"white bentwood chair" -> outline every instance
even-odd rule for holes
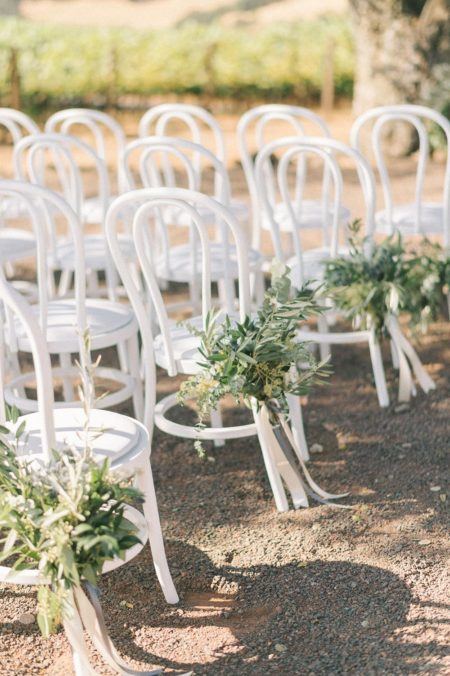
[[[227,156],[224,132],[215,117],[204,108],[192,104],[166,103],[151,107],[142,117],[139,124],[139,137],[158,136],[168,136],[185,138],[206,148],[215,155],[225,168],[227,168]],[[229,207],[232,212],[240,221],[247,222],[249,215],[248,206],[240,200],[231,198]],[[201,174],[203,157],[199,155],[194,158],[196,172]]]
[[[350,137],[352,146],[361,150],[364,130],[371,126],[371,143],[381,183],[384,205],[384,209],[375,214],[376,231],[389,235],[398,231],[405,236],[418,235],[426,236],[431,235],[440,236],[444,247],[450,247],[450,121],[442,114],[430,108],[421,105],[403,104],[404,105],[381,106],[369,110],[358,117],[352,127]],[[383,135],[392,123],[404,122],[414,128],[417,133],[419,142],[417,168],[415,178],[414,202],[406,202],[394,198],[383,143]],[[447,144],[446,165],[442,202],[426,202],[423,194],[430,149],[429,130],[430,125],[437,125],[443,133]]]
[[[5,403],[3,388],[4,375],[3,370],[4,359],[3,324],[8,332],[8,323],[20,324],[22,332],[26,337],[33,360],[38,397],[38,411],[18,418],[17,427],[25,422],[25,433],[19,443],[19,452],[24,460],[37,460],[41,463],[49,462],[51,449],[63,449],[70,446],[83,451],[84,447],[86,415],[81,408],[55,408],[54,404],[51,365],[45,337],[34,313],[26,301],[6,280],[0,271],[0,423],[6,424]],[[125,561],[118,558],[107,563],[102,572],[107,572],[120,566],[138,554],[149,539],[155,570],[167,603],[177,603],[179,599],[168,567],[160,521],[150,462],[151,445],[148,432],[143,424],[127,416],[109,411],[92,409],[89,416],[89,427],[96,431],[90,435],[89,441],[94,457],[101,461],[108,457],[112,470],[120,475],[132,477],[144,496],[143,513],[132,507],[127,508],[127,517],[136,524],[141,543],[128,550]],[[13,570],[7,566],[0,566],[0,583],[34,586],[49,584],[38,569]],[[75,673],[79,676],[84,676],[86,665],[81,654],[73,651]]]
[[[271,143],[264,147],[257,156],[255,164],[255,177],[258,194],[266,220],[270,224],[274,247],[278,257],[291,268],[293,283],[299,288],[307,282],[317,284],[323,280],[324,264],[328,260],[349,254],[345,245],[347,232],[340,224],[338,215],[342,198],[343,182],[337,157],[340,156],[352,161],[356,168],[365,204],[365,228],[368,239],[366,255],[370,255],[370,240],[374,229],[375,187],[373,172],[360,152],[334,139],[290,137]],[[328,166],[333,188],[333,219],[330,229],[322,229],[323,239],[321,246],[306,249],[302,243],[302,229],[297,217],[295,184],[291,185],[290,177],[295,176],[296,164],[306,155],[314,155]],[[298,337],[303,340],[310,340],[321,345],[367,343],[369,347],[375,383],[380,407],[388,406],[389,401],[380,347],[374,330],[343,332],[330,332],[325,315],[318,324],[319,331],[299,330]],[[280,228],[274,213],[274,202],[271,195],[280,195],[287,215],[295,254],[293,258],[287,258],[281,245]],[[276,172],[265,172],[266,165],[271,162],[276,155],[278,163]],[[327,356],[327,349],[321,351],[323,357]]]
[[[266,219],[260,203],[256,181],[254,156],[269,142],[296,135],[302,138],[319,135],[325,138],[332,138],[331,133],[325,121],[311,110],[302,107],[282,104],[267,104],[250,109],[240,118],[237,128],[237,136],[242,165],[244,170],[252,203],[253,223],[253,244],[256,248],[260,247],[262,231],[271,229],[271,225]],[[299,227],[306,229],[323,229],[324,223],[328,224],[334,216],[333,207],[329,200],[329,190],[330,182],[329,167],[325,164],[322,180],[321,199],[304,198],[307,175],[307,166],[304,157],[296,166],[296,217]],[[283,202],[273,203],[273,212],[281,232],[290,232],[290,223]],[[340,222],[347,222],[350,218],[350,210],[341,203],[338,217]],[[270,172],[274,170],[268,165],[264,171]]]
[[[238,300],[226,298],[219,319],[225,312],[242,320],[250,311],[250,289],[245,236],[239,223],[229,210],[214,199],[195,191],[178,188],[160,188],[133,191],[118,198],[110,207],[107,218],[107,237],[111,252],[140,325],[145,367],[145,399],[151,403],[145,407],[147,428],[151,429],[153,423],[152,414],[154,408],[154,422],[158,428],[169,434],[187,439],[213,440],[216,445],[223,445],[224,440],[257,435],[256,423],[229,427],[223,427],[219,409],[211,414],[212,427],[201,429],[168,419],[167,414],[177,403],[177,393],[165,396],[154,406],[156,391],[155,371],[152,360],[170,376],[197,374],[200,369],[199,337],[191,334],[189,330],[170,321],[157,281],[157,272],[152,257],[158,211],[168,208],[182,210],[187,214],[198,235],[198,245],[202,253],[201,260],[197,259],[201,265],[201,316],[192,319],[189,323],[200,329],[204,326],[211,307],[211,243],[207,224],[202,218],[202,212],[214,213],[227,229],[234,240],[238,264]],[[118,243],[117,230],[121,212],[134,204],[138,205],[133,217],[133,236],[148,294],[151,299],[158,321],[160,333],[153,339],[150,317]],[[267,471],[274,495],[278,495],[280,481],[277,470],[273,466],[267,447],[262,449]],[[296,451],[303,456],[307,454],[300,409],[296,406],[291,420],[303,445]],[[225,269],[225,273],[230,277],[230,272]]]
[[[124,170],[129,188],[184,187],[209,194],[229,209],[232,201],[228,175],[225,167],[219,159],[205,147],[184,139],[168,137],[147,137],[131,142],[126,148],[123,156]],[[164,221],[159,229],[160,236],[157,242],[160,250],[155,258],[158,278],[164,282],[170,281],[188,283],[190,290],[190,304],[197,313],[200,307],[198,295],[200,288],[197,280],[193,275],[192,262],[195,257],[202,257],[195,233],[191,226],[189,214],[179,210],[167,208],[159,212],[159,219]],[[229,240],[229,232],[217,218],[213,212],[207,212],[205,207],[198,206],[204,221],[213,228],[213,242],[210,249],[211,257],[211,280],[219,284],[219,293],[228,293],[225,282],[224,266],[227,265],[231,273],[230,280],[238,280],[238,268],[236,248]],[[249,272],[254,276],[256,300],[261,301],[264,285],[261,268],[262,256],[248,245],[247,252]],[[169,239],[168,226],[183,226],[189,229],[189,242],[185,244],[170,243]],[[200,165],[209,166],[213,173],[212,186],[205,185],[203,172],[199,169]],[[135,180],[132,169],[136,163],[139,167],[139,183]],[[179,229],[176,233],[176,239],[181,238]]]
[[[92,146],[97,155],[109,169],[109,203],[113,200],[117,194],[121,194],[126,188],[122,167],[121,157],[126,143],[125,133],[120,123],[111,116],[104,112],[87,108],[72,108],[59,111],[48,118],[45,125],[45,133],[60,133],[75,136]],[[91,197],[85,197],[83,205],[83,218],[86,223],[101,223],[104,217],[103,198],[101,194]]]
[[[62,407],[79,406],[79,402],[75,401],[73,381],[78,376],[77,367],[72,365],[71,354],[78,352],[80,327],[87,325],[90,329],[92,350],[97,350],[124,345],[126,350],[127,368],[120,369],[100,366],[97,372],[98,377],[107,382],[111,391],[100,402],[99,407],[107,408],[132,398],[137,417],[142,418],[142,385],[139,370],[138,327],[132,310],[123,304],[101,299],[86,299],[86,278],[82,231],[77,215],[67,202],[57,194],[43,187],[26,182],[9,180],[0,182],[0,201],[3,196],[22,200],[21,210],[28,209],[28,219],[32,224],[37,243],[36,264],[38,300],[31,308],[46,338],[47,350],[53,355],[59,355],[60,365],[53,370],[55,378],[61,379],[64,401],[54,404]],[[18,326],[17,331],[9,330],[8,345],[12,376],[5,388],[6,401],[25,413],[37,411],[37,401],[25,395],[25,387],[34,381],[34,372],[20,372],[18,356],[19,352],[29,353],[31,347],[26,333]],[[63,298],[56,296],[54,288],[54,273],[55,265],[51,253],[56,227],[65,229],[74,253],[74,297]]]

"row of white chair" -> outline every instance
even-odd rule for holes
[[[350,146],[362,150],[364,131],[372,126],[371,145],[381,183],[385,206],[375,217],[376,226],[380,231],[390,233],[398,228],[407,234],[441,234],[445,245],[449,245],[450,158],[447,152],[446,178],[444,182],[442,203],[427,203],[423,196],[424,182],[430,150],[430,124],[439,127],[448,145],[450,138],[450,122],[440,113],[424,106],[407,104],[392,106],[382,106],[368,111],[356,119],[350,133]],[[332,138],[328,125],[320,116],[308,109],[297,106],[273,104],[255,107],[243,115],[237,126],[237,139],[253,209],[254,243],[258,238],[265,221],[259,218],[259,205],[252,154],[260,151],[267,142],[288,135]],[[225,136],[218,122],[209,112],[198,106],[174,103],[156,106],[145,113],[139,124],[139,136],[173,136],[173,125],[177,136],[182,136],[209,149],[226,168],[227,164]],[[125,133],[118,122],[104,112],[87,109],[67,109],[52,115],[45,124],[45,132],[71,134],[83,132],[90,134],[92,145],[98,155],[105,163],[110,155],[108,148],[108,134],[113,140],[113,161],[116,185],[119,194],[127,188],[122,158],[126,143]],[[394,199],[383,144],[383,135],[394,122],[403,122],[410,125],[416,130],[419,141],[414,202],[401,204]],[[38,126],[21,112],[8,109],[0,109],[0,124],[8,129],[15,145],[25,134],[39,134]],[[308,227],[321,227],[324,205],[328,203],[328,172],[324,171],[322,199],[303,201],[299,224]],[[85,204],[86,218],[99,222],[98,202],[94,199]],[[297,177],[297,189],[300,196],[305,186],[305,165]],[[246,205],[231,202],[231,206],[242,213]],[[342,206],[341,219],[348,220],[349,210]],[[201,169],[201,158],[197,155],[195,167],[198,174]],[[284,215],[281,208],[279,216],[282,223]]]

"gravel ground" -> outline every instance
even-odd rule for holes
[[[450,673],[450,663],[445,632],[449,619],[445,515],[450,497],[445,483],[450,437],[449,324],[435,324],[418,349],[438,385],[437,390],[426,396],[420,393],[406,412],[378,409],[365,349],[355,347],[334,350],[334,373],[328,385],[315,391],[304,409],[308,442],[323,445],[322,452],[313,454],[310,471],[322,486],[338,493],[349,489],[354,510],[340,510],[321,505],[282,514],[276,513],[256,440],[230,442],[224,449],[211,450],[207,462],[198,459],[190,443],[156,433],[152,460],[168,556],[182,601],[175,608],[166,605],[156,580],[148,547],[133,562],[101,579],[102,602],[112,637],[122,655],[140,668],[158,665],[167,673],[258,675],[268,673],[289,675]],[[23,614],[36,612],[36,595],[33,589],[3,586],[0,591],[0,673],[6,675],[71,674],[70,650],[62,632],[48,640],[41,638],[36,624],[22,625]],[[159,383],[160,396],[174,389],[174,383],[162,376]],[[387,368],[391,394],[395,395],[395,373]],[[248,413],[241,410],[229,418],[242,421]],[[177,419],[189,417],[189,412],[181,409]],[[98,674],[110,673],[99,665]]]

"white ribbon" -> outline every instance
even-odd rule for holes
[[[302,458],[289,425],[285,418],[278,411],[274,412],[280,425],[281,434],[286,436],[281,444],[278,429],[273,427],[267,406],[263,404],[258,410],[254,409],[260,443],[263,450],[269,457],[265,459],[273,490],[284,491],[279,478],[283,480],[291,495],[292,501],[295,509],[309,506],[308,495],[316,500],[330,504],[326,501],[345,497],[349,494],[332,494],[325,491],[313,480]],[[284,512],[285,493],[278,497],[277,505]],[[297,465],[297,459],[300,465],[301,471]],[[333,505],[337,507],[345,507],[341,505]],[[291,452],[291,447],[295,453]]]
[[[399,389],[398,398],[400,402],[409,402],[412,394],[416,393],[413,378],[413,374],[423,391],[426,393],[435,388],[435,383],[426,370],[412,345],[401,330],[397,317],[390,315],[386,321],[386,327],[397,352],[399,371]]]
[[[89,653],[84,636],[84,629],[105,662],[120,676],[132,675],[151,676],[156,676],[162,673],[160,669],[148,671],[138,671],[131,668],[118,654],[109,636],[100,604],[95,589],[87,584],[89,599],[80,586],[74,588],[70,593],[69,603],[73,612],[63,620],[64,628],[72,649],[76,676],[99,676],[89,661]]]

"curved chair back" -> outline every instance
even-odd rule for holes
[[[295,281],[300,285],[306,281],[303,271],[303,249],[300,235],[299,218],[301,214],[301,205],[298,201],[297,191],[290,186],[289,176],[295,173],[296,163],[303,160],[306,155],[317,156],[329,170],[333,191],[333,207],[330,218],[328,201],[324,206],[322,240],[322,246],[330,257],[335,257],[338,253],[340,234],[340,221],[339,216],[343,190],[342,173],[337,159],[339,155],[349,158],[356,168],[365,202],[365,234],[370,238],[374,229],[375,197],[375,184],[372,170],[366,160],[358,151],[334,139],[288,137],[268,144],[258,153],[255,163],[255,173],[258,196],[263,212],[269,223],[276,256],[283,261],[286,257],[282,246],[280,227],[274,213],[275,203],[273,196],[280,197],[285,209],[290,227],[294,250],[298,261],[299,279]],[[276,171],[266,172],[265,167],[272,162],[274,155],[279,159]]]
[[[109,201],[108,177],[105,163],[88,144],[70,135],[53,133],[46,133],[24,138],[17,145],[14,152],[15,169],[19,178],[46,187],[54,187],[48,185],[50,181],[54,182],[54,176],[49,175],[52,169],[55,173],[60,193],[76,212],[81,221],[83,217],[83,209],[84,201],[88,198],[86,183],[83,179],[81,163],[87,161],[88,165],[93,166],[98,184],[98,192],[102,207],[102,224],[104,221]]]
[[[139,125],[139,137],[158,136],[168,136],[185,138],[187,133],[188,140],[207,148],[226,166],[226,152],[223,132],[217,120],[204,108],[190,104],[169,103],[156,106],[148,110],[141,119]],[[201,155],[195,158],[196,171],[201,171]],[[170,132],[171,127],[175,133]]]
[[[423,193],[430,148],[429,137],[429,131],[425,123],[433,123],[439,127],[445,136],[447,147],[447,154],[445,176],[443,190],[443,237],[445,246],[450,245],[450,121],[442,114],[425,106],[410,104],[383,106],[374,108],[360,115],[353,124],[350,135],[351,145],[360,151],[362,144],[362,132],[372,122],[371,139],[372,148],[380,178],[387,219],[391,225],[393,233],[395,229],[393,215],[395,206],[392,189],[391,181],[386,163],[382,140],[387,126],[393,122],[404,122],[412,126],[416,131],[419,139],[418,158],[415,180],[414,217],[415,232],[419,235],[422,231],[422,217]]]
[[[146,410],[153,410],[149,403],[154,401],[155,377],[153,359],[153,345],[151,319],[142,296],[120,247],[119,226],[124,213],[132,214],[132,226],[134,243],[146,288],[146,294],[150,298],[158,320],[168,365],[168,373],[173,376],[177,374],[168,313],[158,283],[154,257],[155,218],[158,211],[177,209],[185,213],[196,232],[199,254],[192,261],[192,277],[199,277],[201,288],[201,314],[204,327],[212,307],[211,296],[211,239],[202,212],[211,213],[228,228],[235,245],[238,266],[239,312],[242,320],[250,310],[250,293],[246,238],[241,226],[227,208],[215,200],[201,193],[187,189],[162,187],[131,191],[117,198],[109,208],[106,223],[107,238],[112,256],[139,323],[143,342],[144,362],[146,369]],[[229,313],[236,313],[236,303],[223,308]],[[231,281],[231,271],[227,270],[227,262],[224,258],[224,274]]]
[[[114,147],[114,170],[116,177],[119,194],[125,190],[125,182],[122,167],[121,157],[126,143],[125,133],[120,123],[111,116],[101,111],[85,108],[73,108],[59,111],[48,118],[45,127],[45,133],[60,133],[79,137],[81,131],[83,140],[94,148],[96,153],[107,165],[110,154],[108,149],[112,139]],[[88,142],[88,138],[92,139],[92,143]]]
[[[0,126],[4,127],[9,133],[14,145],[20,141],[23,137],[28,135],[39,134],[40,130],[37,124],[28,116],[23,112],[10,108],[0,108]]]
[[[268,143],[285,137],[297,135],[303,137],[308,135],[321,136],[331,139],[331,133],[325,121],[318,115],[309,109],[297,106],[281,104],[268,104],[255,107],[246,112],[240,119],[237,128],[237,138],[242,165],[244,170],[252,203],[255,225],[257,224],[259,213],[257,190],[255,179],[255,167],[252,153],[257,153]],[[306,169],[304,159],[297,166],[297,193],[303,192]],[[326,168],[323,179],[322,197],[325,202],[328,198],[329,175]],[[308,134],[309,129],[313,129],[313,134]],[[279,133],[281,124],[283,131]],[[267,138],[269,132],[271,139]]]
[[[54,285],[53,272],[55,265],[53,258],[54,242],[56,238],[56,228],[61,229],[63,220],[65,226],[67,239],[73,246],[75,254],[75,267],[74,290],[76,302],[77,324],[78,330],[82,333],[86,325],[85,299],[86,295],[86,277],[82,231],[78,216],[68,203],[58,194],[44,187],[23,181],[0,180],[0,200],[13,196],[17,201],[21,201],[21,210],[28,219],[32,227],[36,242],[36,267],[39,307],[39,323],[41,330],[45,333],[47,325],[48,313],[48,304],[54,294]]]
[[[185,182],[188,189],[199,191],[206,189],[202,185],[202,173],[198,165],[207,165],[212,168],[214,176],[214,197],[223,204],[228,205],[230,200],[230,187],[228,173],[222,161],[207,148],[191,141],[180,138],[163,136],[152,136],[138,139],[128,144],[123,152],[123,166],[129,190],[138,188],[134,179],[132,169],[132,159],[138,155],[139,174],[141,187],[180,187],[180,179],[177,179],[177,170],[185,174]]]

